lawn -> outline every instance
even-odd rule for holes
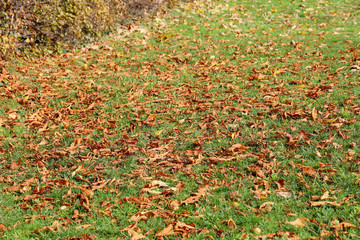
[[[11,60],[0,74],[0,239],[301,239],[360,239],[360,213],[360,6],[357,0],[321,1],[200,0],[183,4],[175,9],[133,25],[122,27],[102,40],[68,52],[41,57],[28,56]]]

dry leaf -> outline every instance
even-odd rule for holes
[[[328,199],[329,197],[329,191],[325,191],[324,194],[319,198],[322,200]]]
[[[85,188],[81,188],[82,194],[83,194],[88,197],[91,198],[93,197],[94,193],[92,190]]]
[[[289,198],[293,195],[292,194],[291,192],[280,191],[282,192],[276,192],[276,196],[287,198]]]
[[[316,108],[314,107],[311,112],[312,117],[314,121],[316,121],[318,117],[318,112]]]
[[[153,180],[150,184],[151,186],[156,187],[167,187],[168,185],[168,184],[162,181],[158,180]]]
[[[310,202],[311,206],[316,207],[326,205],[341,206],[342,204],[334,202],[324,201],[314,202],[312,201]]]
[[[228,149],[228,150],[233,153],[238,152],[240,152],[245,151],[249,148],[241,144],[235,144]]]
[[[174,232],[174,228],[173,224],[170,224],[162,230],[155,235],[158,237],[162,237],[166,236],[175,235],[176,233]]]
[[[258,227],[254,227],[250,230],[255,234],[259,234],[263,231]]]
[[[6,229],[6,226],[4,224],[0,224],[0,231],[2,231]]]
[[[272,209],[273,204],[274,206],[274,202],[265,202],[261,204],[259,208],[260,211],[263,212],[270,212]]]
[[[128,229],[128,232],[131,238],[131,240],[137,240],[146,238],[146,236],[143,236],[145,235],[139,233],[132,229]]]
[[[75,229],[83,229],[88,228],[94,225],[95,224],[83,224],[85,225],[80,225],[75,227]]]
[[[169,208],[172,210],[176,210],[180,208],[179,207],[181,204],[182,203],[178,200],[175,200],[171,201]]]
[[[234,229],[238,228],[237,227],[236,223],[230,218],[231,219],[221,221],[220,223],[224,223],[230,227]]]
[[[150,189],[151,188],[143,188],[142,191],[148,193],[155,195],[161,195],[162,192]]]
[[[356,226],[350,223],[346,222],[342,222],[331,226],[331,228],[336,230],[339,231],[346,230],[344,229],[351,228],[356,228]]]
[[[299,217],[301,218],[297,218],[296,220],[289,222],[287,221],[284,223],[292,225],[298,228],[302,228],[309,224],[309,220],[308,219],[304,217]]]

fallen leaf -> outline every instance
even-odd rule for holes
[[[320,201],[316,202],[312,201],[310,202],[311,206],[316,207],[327,205],[337,206],[341,206],[342,204],[335,202],[324,201]]]
[[[88,228],[94,225],[95,224],[83,224],[85,225],[80,225],[75,227],[75,229],[83,229]]]
[[[139,233],[132,229],[128,229],[128,232],[131,238],[131,240],[137,240],[146,238],[146,236],[143,236],[145,235]]]
[[[2,231],[6,229],[6,226],[4,224],[0,224],[0,231]]]
[[[348,228],[356,228],[356,226],[350,223],[346,222],[342,222],[331,226],[331,228],[336,230],[338,231],[342,231]]]
[[[169,208],[172,210],[176,210],[180,208],[179,207],[181,204],[182,203],[178,200],[175,200],[171,201]]]
[[[173,224],[170,224],[162,230],[155,235],[158,237],[163,237],[173,235],[177,234],[174,232],[174,228]]]
[[[302,228],[309,224],[310,221],[307,218],[303,217],[299,217],[301,218],[297,218],[296,220],[290,222],[286,221],[284,222],[287,224],[293,225],[294,226],[298,228]]]
[[[263,231],[258,227],[254,227],[250,230],[255,234],[259,234]]]
[[[241,144],[235,144],[228,149],[230,153],[231,152],[232,153],[246,151],[248,148],[247,147]]]
[[[292,194],[291,192],[279,191],[281,192],[276,192],[276,196],[287,198],[289,198],[293,195]]]
[[[238,228],[237,227],[236,223],[232,220],[234,219],[229,218],[231,219],[221,221],[220,223],[224,223],[228,226],[234,229]]]
[[[274,202],[265,202],[261,204],[259,208],[260,211],[263,212],[269,212],[271,211],[274,204]]]
[[[150,184],[151,186],[158,187],[167,187],[168,185],[168,184],[162,181],[157,180],[153,180]]]
[[[314,121],[316,121],[318,117],[318,112],[316,108],[314,107],[311,112],[312,117]]]

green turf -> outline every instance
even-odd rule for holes
[[[0,84],[0,152],[1,156],[0,237],[4,239],[112,239],[137,239],[139,233],[150,239],[206,239],[296,239],[355,239],[359,238],[359,203],[360,183],[359,172],[360,86],[359,82],[360,32],[359,4],[355,1],[202,1],[183,4],[173,10],[125,29],[87,47],[62,54],[39,58],[13,59],[2,74]],[[172,228],[163,236],[161,230]]]

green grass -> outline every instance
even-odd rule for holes
[[[253,239],[260,236],[279,239],[289,237],[335,239],[337,234],[345,239],[360,239],[359,228],[351,227],[342,230],[336,224],[352,224],[359,227],[359,158],[360,98],[359,71],[353,71],[352,66],[359,65],[359,7],[356,1],[307,1],[199,1],[184,4],[169,12],[132,27],[132,33],[124,37],[115,33],[108,38],[93,44],[99,48],[80,49],[64,54],[39,58],[15,59],[9,63],[0,83],[0,163],[0,219],[2,239],[74,239],[95,236],[99,239],[130,239],[128,228],[151,239],[162,239],[156,235],[170,224],[182,223],[189,224],[163,239],[178,239],[183,236],[192,239]],[[299,218],[308,219],[304,227],[296,227],[289,223]],[[270,212],[261,209],[265,202],[273,202]],[[311,202],[326,201],[333,203],[314,207]],[[315,201],[313,196],[323,196],[328,190],[329,198]],[[155,180],[166,182],[167,186],[150,185]],[[133,218],[147,215],[134,226]],[[208,190],[200,195],[201,188],[206,186]],[[184,202],[176,208],[172,207],[178,201]],[[261,233],[254,232],[254,227],[260,228]],[[191,196],[198,199],[187,202]],[[287,197],[278,196],[284,191]],[[158,211],[153,216],[148,211]]]

